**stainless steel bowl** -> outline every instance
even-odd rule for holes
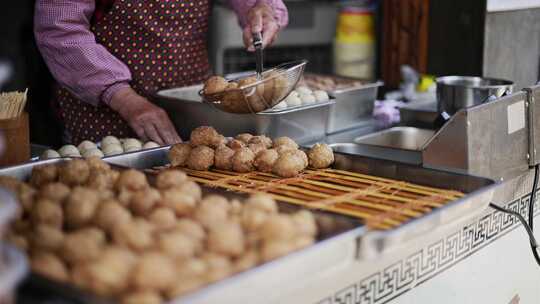
[[[445,112],[452,114],[463,108],[469,107],[489,101],[492,96],[496,98],[501,97],[512,92],[514,83],[511,81],[499,79],[462,76],[444,76],[436,79],[437,85],[437,95],[438,109],[439,113]]]

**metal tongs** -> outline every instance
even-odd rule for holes
[[[263,50],[262,45],[263,47],[262,39],[262,35],[259,31],[258,33],[254,33],[252,34],[253,38],[253,45],[255,49],[256,67],[256,74],[257,80],[261,80],[262,79],[263,67]]]

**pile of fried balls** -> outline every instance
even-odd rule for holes
[[[158,303],[178,297],[201,287],[312,244],[319,233],[313,213],[303,210],[292,213],[280,212],[275,201],[265,194],[254,194],[242,202],[214,194],[203,197],[201,188],[182,171],[174,169],[161,171],[150,184],[144,172],[132,169],[116,170],[97,157],[36,166],[33,170],[29,181],[23,182],[11,177],[0,176],[0,185],[12,190],[18,195],[22,210],[8,233],[8,240],[27,253],[30,259],[32,270],[50,279],[73,284],[102,296],[118,299],[122,303]]]
[[[168,154],[169,160],[172,166],[185,166],[193,170],[206,171],[213,167],[218,169],[243,173],[255,171],[270,173],[286,178],[296,176],[309,166],[315,169],[328,168],[334,161],[334,155],[332,150],[327,144],[316,144],[306,153],[299,149],[298,144],[288,137],[278,137],[273,140],[263,135],[256,136],[246,133],[238,135],[234,138],[228,140],[213,128],[208,126],[201,126],[192,131],[189,143],[180,143],[171,147]]]

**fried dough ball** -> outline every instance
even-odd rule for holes
[[[234,153],[232,160],[233,164],[233,170],[237,172],[244,173],[253,171],[254,169],[253,163],[255,158],[255,154],[248,148],[243,148],[235,151],[235,155]]]
[[[63,224],[63,212],[61,206],[48,199],[39,199],[36,203],[31,213],[32,222],[35,224],[44,224],[49,225],[56,228],[61,228]]]
[[[68,270],[66,266],[59,257],[52,253],[46,252],[40,252],[35,254],[31,258],[31,269],[36,272],[48,278],[61,282],[67,282],[69,278]]]
[[[261,209],[255,208],[248,208],[247,206],[243,208],[240,218],[243,227],[246,231],[253,232],[257,231],[268,218],[269,214]]]
[[[213,149],[207,146],[198,146],[192,150],[188,158],[186,163],[187,167],[194,170],[203,171],[207,171],[214,163],[214,154],[215,154]]]
[[[133,191],[141,190],[147,188],[149,185],[146,176],[143,172],[133,169],[129,169],[121,172],[116,183],[116,189],[120,190],[121,189],[125,189]]]
[[[133,193],[131,199],[130,208],[135,215],[145,216],[159,203],[161,199],[161,195],[159,191],[155,189],[151,188],[147,188]]]
[[[253,136],[252,134],[246,133],[241,133],[236,136],[235,139],[240,141],[244,143],[244,144],[248,144],[251,139]]]
[[[273,198],[269,195],[264,193],[258,193],[251,195],[245,202],[245,208],[254,208],[271,214],[278,213],[278,208],[277,204]]]
[[[245,245],[244,234],[242,228],[237,222],[230,221],[216,223],[210,227],[208,238],[208,249],[213,252],[224,255],[234,257],[240,256],[244,251]]]
[[[88,272],[88,263],[78,263],[80,264],[76,264],[72,265],[71,269],[70,280],[74,285],[82,289],[90,289],[89,284],[90,282],[90,278]]]
[[[306,236],[300,236],[292,241],[293,250],[299,250],[308,247],[314,243],[315,242],[315,238],[314,237]]]
[[[287,178],[297,176],[304,168],[304,160],[300,157],[294,153],[285,153],[281,155],[276,161],[273,168],[273,173],[281,177]]]
[[[155,252],[148,252],[142,254],[137,263],[133,271],[132,278],[134,286],[143,290],[146,289],[164,291],[174,284],[176,280],[175,265],[172,259],[163,254]]]
[[[116,246],[110,246],[105,248],[102,254],[96,260],[86,265],[86,274],[88,278],[88,287],[94,292],[100,295],[106,296],[115,295],[125,290],[129,282],[129,275],[136,262],[136,255],[127,249]]]
[[[281,214],[274,214],[267,219],[261,226],[261,236],[265,241],[269,241],[280,240],[287,241],[292,239],[297,235],[295,224],[291,217],[287,215]]]
[[[187,175],[183,171],[177,170],[166,170],[161,172],[160,172],[156,178],[156,187],[159,189],[166,189],[174,187],[179,186],[183,183],[188,179]]]
[[[220,76],[213,76],[206,80],[206,81],[204,85],[204,93],[207,94],[211,94],[218,93],[223,91],[227,88],[228,84],[227,80],[224,78]]]
[[[99,157],[93,156],[95,157],[89,157],[85,159],[86,163],[87,163],[91,171],[106,171],[111,170],[111,168],[109,164],[104,161]]]
[[[203,240],[206,236],[206,233],[201,225],[197,222],[191,219],[186,218],[182,218],[176,223],[175,228],[174,230],[183,234],[191,238],[195,241],[199,242]]]
[[[118,244],[123,246],[127,246],[135,250],[142,250],[150,248],[153,244],[153,236],[152,238],[153,227],[145,219],[137,218],[131,221],[116,225],[112,230],[112,236],[114,241]]]
[[[219,205],[215,204],[211,201],[202,201],[198,208],[195,210],[194,217],[202,226],[208,229],[216,223],[221,222],[226,220],[228,216],[228,210],[219,206]]]
[[[303,166],[302,170],[308,167],[309,161],[307,156],[306,153],[301,150],[293,149],[291,150],[284,151],[282,154],[279,155],[288,154],[293,154],[297,156],[301,159],[302,159]]]
[[[140,291],[137,291],[127,294],[122,297],[121,303],[124,304],[159,304],[163,302],[163,300],[159,293],[154,291],[148,290],[144,290]]]
[[[48,183],[55,182],[58,177],[58,167],[54,164],[46,164],[44,165],[40,165],[33,168],[31,173],[30,182],[33,186],[39,187],[44,185]]]
[[[56,228],[46,225],[41,224],[34,227],[34,232],[31,236],[33,249],[40,249],[46,251],[55,251],[61,247],[63,243],[64,237],[64,233],[60,229]]]
[[[203,259],[199,258],[194,258],[186,260],[178,260],[176,264],[176,271],[180,280],[187,280],[191,279],[195,277],[202,276],[206,273],[208,269],[208,265]]]
[[[186,280],[182,280],[169,289],[166,294],[168,298],[172,300],[183,295],[196,290],[200,288],[206,284],[206,280],[201,276],[196,276],[190,278]]]
[[[30,212],[34,204],[34,202],[36,195],[36,189],[25,183],[21,183],[18,187],[17,192],[17,196],[22,208],[21,213],[22,211],[26,212]],[[47,188],[47,185],[43,186]]]
[[[251,137],[248,143],[251,144],[262,144],[268,149],[272,147],[272,140],[266,136],[264,135],[258,135],[260,136],[255,136]]]
[[[170,149],[168,153],[168,158],[172,166],[185,166],[187,160],[191,152],[192,148],[190,144],[186,143],[180,143],[173,145]]]
[[[39,195],[42,198],[51,200],[58,203],[62,203],[69,195],[71,191],[69,187],[62,183],[57,182],[53,183],[50,183],[40,188]]]
[[[131,221],[132,217],[131,213],[127,209],[120,205],[121,204],[114,200],[106,200],[100,204],[97,210],[94,221],[96,225],[105,231],[110,232],[112,231],[114,227],[128,223]]]
[[[272,169],[279,156],[276,150],[272,149],[268,149],[268,150],[261,151],[256,157],[254,162],[254,166],[256,167],[258,171],[263,172],[269,173],[272,172]]]
[[[75,159],[70,161],[66,161],[59,169],[59,181],[72,186],[80,185],[85,184],[90,174],[90,169],[88,165],[84,160],[80,159]]]
[[[229,276],[232,274],[232,264],[229,258],[215,253],[207,252],[200,258],[206,263],[208,270],[205,275],[207,280],[210,282],[214,282],[220,280]]]
[[[208,126],[201,126],[194,129],[191,133],[190,138],[190,142],[191,146],[195,147],[200,146],[207,146],[213,148],[215,148],[222,144],[226,144],[225,138],[220,134],[212,127]]]
[[[266,150],[266,146],[263,144],[249,144],[248,147],[254,154],[254,155],[258,155],[261,152]]]
[[[288,137],[284,136],[282,137],[274,138],[273,145],[274,148],[280,146],[288,146],[294,149],[298,149],[299,146],[298,145],[295,141]]]
[[[289,241],[284,241],[275,240],[269,241],[263,243],[261,250],[261,259],[266,262],[270,261],[282,256],[286,255],[294,250],[294,246],[293,242]]]
[[[198,245],[196,241],[190,237],[182,233],[176,231],[172,231],[159,235],[158,243],[158,247],[162,252],[170,257],[177,259],[187,259],[192,257],[195,255]]]
[[[148,217],[148,220],[159,230],[165,230],[173,228],[176,224],[177,221],[175,213],[172,209],[167,208],[163,207],[158,207],[152,211]]]
[[[235,260],[233,264],[234,272],[238,273],[252,268],[256,266],[259,262],[260,256],[259,258],[259,253],[255,250],[249,250],[245,252],[239,257],[239,258]]]
[[[274,148],[279,155],[281,155],[288,152],[297,150],[290,146],[286,145],[282,145],[280,146],[274,147]]]
[[[162,194],[161,205],[171,209],[175,212],[177,216],[187,216],[192,214],[195,209],[197,205],[197,201],[195,197],[184,191],[179,187],[175,187],[163,191]]]
[[[317,169],[327,168],[333,164],[334,160],[334,155],[332,150],[327,144],[323,144],[317,143],[310,149],[308,153],[309,161],[309,165],[314,168]]]
[[[246,147],[246,143],[237,139],[232,139],[227,143],[227,147],[232,148],[230,149],[235,150]]]
[[[66,222],[69,227],[74,228],[78,228],[90,223],[94,216],[99,204],[99,197],[97,192],[88,188],[80,187],[75,187],[67,198],[65,209]]]
[[[296,228],[296,230],[299,235],[314,238],[317,234],[317,225],[314,217],[312,213],[306,210],[301,210],[291,215],[293,221]]]
[[[222,146],[224,145],[218,147],[215,151],[215,167],[222,170],[228,170],[228,171],[232,170],[232,159],[235,153],[236,152],[232,149],[226,146]]]
[[[118,171],[108,170],[107,171],[103,170],[92,170],[89,177],[88,182],[85,184],[90,188],[102,191],[104,190],[108,190],[113,188],[118,178],[120,173]]]
[[[66,235],[60,251],[66,261],[71,264],[74,264],[91,261],[99,256],[105,244],[105,236],[102,231],[96,228],[86,228],[84,229],[75,231]]]

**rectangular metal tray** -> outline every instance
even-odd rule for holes
[[[191,130],[202,125],[210,125],[226,136],[232,136],[242,133],[264,134],[270,137],[288,136],[301,143],[316,139],[324,136],[326,131],[330,106],[334,103],[334,100],[307,106],[294,107],[281,110],[264,112],[255,114],[235,114],[223,112],[208,104],[202,102],[197,92],[202,89],[202,85],[160,91],[154,96],[153,101],[167,112],[182,138],[188,140]]]
[[[332,220],[331,230],[323,230],[316,243],[309,247],[290,254],[207,286],[174,302],[215,303],[220,302],[241,303],[243,292],[240,286],[250,285],[257,281],[256,289],[259,294],[267,293],[271,285],[281,289],[285,286],[293,286],[303,278],[316,276],[321,270],[339,266],[347,262],[352,262],[356,251],[354,243],[349,241],[355,238],[363,228],[356,220],[347,217],[319,211],[315,211],[316,218],[326,218]],[[19,292],[39,294],[44,298],[50,297],[73,303],[115,303],[112,300],[95,296],[71,285],[52,281],[38,274],[33,273],[25,280]],[[168,148],[160,148],[141,152],[135,152],[104,159],[121,170],[128,167],[143,169],[162,164]],[[60,163],[71,158],[58,158],[54,159],[26,163],[21,165],[0,169],[0,175],[11,176],[23,180],[29,180],[33,167],[45,164]],[[231,192],[203,187],[203,193],[218,193],[231,198],[235,197],[240,198],[245,196]],[[161,163],[153,162],[156,158],[148,157],[149,161],[140,166],[141,162],[136,160],[145,155],[161,156]],[[300,209],[295,206],[280,204],[280,210],[284,212],[290,212]],[[289,269],[296,269],[294,274],[289,273]]]

